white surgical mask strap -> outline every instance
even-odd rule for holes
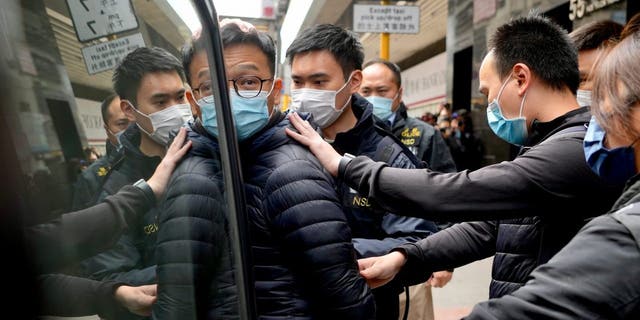
[[[147,118],[152,124],[153,127],[153,122],[152,122],[150,117],[141,112],[136,108],[133,105],[129,100],[123,100],[128,104],[129,104],[134,111],[140,115]],[[152,134],[147,131],[136,121],[136,123],[137,127],[150,137]],[[155,131],[155,128],[154,129]]]
[[[496,98],[496,100],[498,103],[499,105],[499,100],[501,96],[504,89],[505,89],[506,85],[508,82],[510,78],[510,75],[503,83]]]
[[[344,109],[350,101],[352,96],[350,93],[348,100],[345,103],[340,110],[336,109],[335,103],[335,99],[338,94],[339,93],[346,88],[347,84],[349,84],[352,78],[353,74],[353,71],[343,86],[335,92],[334,99],[333,107],[335,111],[340,111]]]
[[[522,100],[520,108],[519,117],[522,117],[522,114],[524,105],[526,98],[527,92],[525,92]]]

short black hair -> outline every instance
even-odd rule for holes
[[[276,50],[274,41],[267,33],[261,32],[254,28],[244,32],[236,23],[230,23],[225,25],[220,29],[223,46],[226,47],[238,44],[249,44],[257,47],[266,55],[272,75],[275,75]],[[185,71],[188,83],[191,84],[191,75],[189,69],[191,63],[194,55],[205,48],[203,37],[200,33],[199,35],[193,37],[191,42],[184,45],[182,49],[182,59],[183,67]]]
[[[401,71],[400,67],[396,64],[390,61],[383,59],[379,58],[375,58],[377,59],[370,60],[366,62],[363,66],[363,69],[365,69],[369,66],[376,64],[381,64],[387,67],[392,72],[394,76],[394,80],[399,89],[400,88],[402,84],[401,75]]]
[[[112,79],[114,89],[121,99],[130,101],[136,109],[136,97],[142,79],[147,73],[166,72],[177,72],[183,82],[185,81],[185,75],[182,65],[179,60],[168,51],[162,48],[156,47],[149,48],[145,47],[141,47],[128,54],[120,63],[115,70]]]
[[[291,44],[286,53],[290,65],[293,61],[293,57],[297,54],[314,51],[328,50],[334,57],[341,67],[346,80],[351,73],[355,70],[361,70],[364,58],[364,49],[356,34],[337,26],[329,24],[321,24],[309,28],[303,31]]]
[[[109,111],[109,107],[113,100],[119,96],[115,93],[111,93],[102,101],[101,106],[101,112],[104,124],[107,125],[107,120],[110,116]]]
[[[493,35],[489,43],[489,49],[494,55],[498,74],[502,80],[509,75],[514,65],[518,63],[523,63],[529,67],[536,76],[552,89],[562,90],[567,87],[575,94],[580,82],[580,78],[578,66],[577,51],[571,42],[566,31],[559,26],[540,14],[534,12],[525,17],[519,17],[499,27]]]
[[[623,28],[620,24],[610,20],[603,20],[589,23],[578,28],[569,34],[571,40],[578,51],[597,49],[612,44],[614,44],[618,41]]]

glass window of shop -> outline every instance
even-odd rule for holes
[[[7,231],[10,223],[19,228],[3,233],[2,240],[11,236],[19,237],[23,227],[49,221],[69,212],[99,203],[108,195],[116,193],[120,187],[150,177],[161,158],[141,151],[141,131],[132,119],[116,125],[126,128],[123,135],[116,135],[103,117],[102,102],[114,92],[112,80],[115,69],[127,54],[141,47],[159,47],[182,64],[181,48],[190,41],[193,32],[167,0],[9,0],[0,2],[0,85],[2,89],[0,116],[2,143],[1,168],[6,190],[3,195],[2,208],[12,211],[1,219]],[[211,290],[212,303],[228,303],[227,315],[246,318],[251,311],[246,305],[251,305],[251,294],[241,282],[246,273],[242,257],[246,249],[240,243],[244,230],[237,226],[235,212],[243,210],[234,202],[243,203],[243,193],[233,194],[240,178],[237,161],[237,142],[220,138],[218,147],[210,149],[210,157],[217,162],[215,188],[208,193],[219,204],[209,209],[220,211],[209,214],[222,218],[224,231],[227,250],[216,250],[215,261],[206,260],[216,270],[224,269],[216,261],[228,261],[226,280],[241,279],[235,282],[227,280],[225,294],[237,292],[238,297],[221,297],[215,284],[188,283],[194,274],[173,274],[170,261],[163,265],[171,281],[182,281],[201,289]],[[96,263],[96,256],[84,257],[81,249],[75,259],[50,272],[100,280],[110,279],[138,285],[156,282],[161,271],[156,243],[163,221],[162,204],[142,216],[138,225],[130,225],[118,242],[102,251]],[[168,72],[177,82],[166,105],[189,104],[184,94],[191,89],[178,72]],[[196,1],[181,1],[183,8],[191,6],[198,15],[211,15],[215,12],[209,0]],[[76,200],[79,193],[87,193],[90,189],[78,183],[87,172],[99,185],[79,206]],[[20,252],[13,256],[24,260],[24,275],[38,275],[40,270],[28,267],[37,252]],[[214,41],[206,46],[208,60],[221,59],[221,43]],[[218,34],[216,19],[202,23],[205,34]],[[157,267],[150,282],[130,275]],[[112,162],[99,160],[123,149],[120,160]],[[189,211],[189,201],[175,203],[175,212]],[[22,279],[28,293],[38,280]],[[41,304],[33,302],[34,309],[23,311],[41,315]],[[178,308],[195,307],[195,301],[182,301]],[[220,88],[214,86],[214,99],[228,99],[220,94]],[[181,252],[177,245],[176,254],[193,254],[186,245]],[[149,160],[138,162],[128,159],[133,155]],[[121,102],[113,108],[119,113],[125,108]],[[68,297],[68,301],[81,301],[80,297]],[[37,292],[30,292],[27,296],[42,296]],[[145,116],[135,117],[139,124]],[[22,242],[12,238],[16,247]],[[216,100],[216,105],[226,105]]]

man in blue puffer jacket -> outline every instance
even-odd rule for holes
[[[334,189],[333,180],[308,151],[287,137],[284,130],[290,124],[276,106],[282,82],[274,77],[275,47],[270,37],[245,24],[228,23],[221,27],[230,97],[240,148],[252,248],[257,310],[261,319],[372,319],[375,315],[375,301],[365,281],[359,276],[349,227]],[[193,229],[199,229],[200,218],[221,220],[219,204],[209,199],[223,188],[201,189],[208,196],[188,198],[176,192],[174,204],[177,209],[163,211],[158,238],[158,301],[154,309],[154,317],[183,319],[189,316],[182,299],[192,299],[189,303],[201,317],[219,318],[217,309],[228,305],[216,305],[212,296],[227,296],[221,285],[221,272],[214,267],[216,256],[210,251],[217,251],[221,243],[219,239],[201,238],[196,234],[180,240],[168,234],[176,228],[168,227],[169,223],[183,219]],[[200,150],[197,141],[214,145],[218,134],[214,102],[207,58],[202,42],[197,38],[183,49],[183,61],[189,83],[193,89],[192,104],[196,110],[198,120],[191,127],[190,139],[194,142],[193,151]],[[206,154],[196,155],[192,152],[177,169],[168,188],[167,202],[171,204],[174,185],[196,185],[191,176],[200,176],[215,180],[220,171],[214,166],[196,166],[197,161],[204,161]],[[177,240],[183,241],[192,254],[188,256],[167,248]],[[184,280],[186,291],[178,291],[180,284],[173,280]],[[176,273],[190,276],[177,278]]]

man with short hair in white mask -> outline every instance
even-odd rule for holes
[[[100,199],[115,193],[124,185],[135,184],[141,179],[149,179],[164,156],[170,141],[170,133],[177,130],[193,117],[190,106],[186,100],[185,75],[180,61],[169,52],[161,48],[144,48],[137,49],[126,56],[117,67],[113,76],[113,86],[120,99],[120,106],[131,124],[119,138],[124,152],[124,158],[111,171],[102,188]],[[121,237],[117,244],[110,250],[84,261],[82,266],[86,276],[99,280],[109,279],[122,281],[132,285],[142,285],[155,283],[156,275],[155,243],[158,229],[156,219],[159,211],[155,208],[147,212],[141,220],[139,225],[129,227],[129,231]]]
[[[578,51],[578,64],[580,75],[580,84],[577,91],[577,99],[579,106],[584,107],[591,106],[591,93],[594,77],[591,72],[595,64],[607,47],[614,45],[618,40],[622,31],[623,26],[611,20],[603,20],[589,23],[580,27],[569,34],[571,40]]]
[[[310,113],[314,122],[319,126],[323,136],[339,153],[349,155],[365,155],[394,167],[405,168],[415,168],[423,165],[418,158],[391,133],[389,127],[382,127],[375,121],[373,105],[357,93],[363,79],[362,68],[364,56],[363,47],[354,33],[333,25],[325,24],[310,28],[302,32],[292,43],[287,52],[292,72],[292,107],[294,111]],[[368,199],[338,180],[338,191],[354,237],[353,242],[359,259],[383,254],[399,244],[410,242],[437,232],[438,228],[433,222],[417,218],[399,216],[372,206]],[[392,283],[373,291],[376,301],[376,319],[397,319],[399,315],[399,305],[398,294],[402,292],[402,286]]]

